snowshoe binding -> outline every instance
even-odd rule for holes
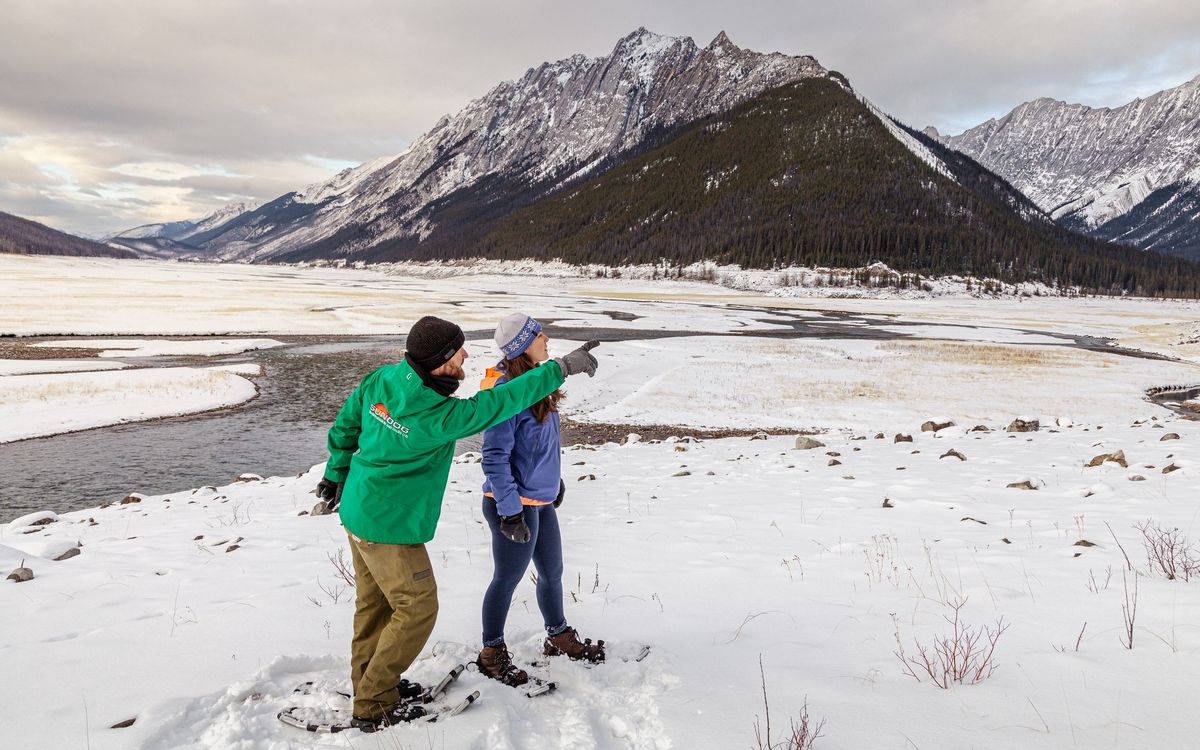
[[[428,712],[422,705],[402,700],[378,717],[363,718],[355,716],[351,719],[350,726],[356,728],[365,733],[372,733],[378,730],[404,723],[408,723],[424,717]]]

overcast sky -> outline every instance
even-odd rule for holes
[[[265,201],[371,158],[398,153],[444,115],[533,66],[577,53],[607,55],[617,40],[641,25],[659,34],[691,37],[703,47],[722,29],[742,48],[810,56],[848,76],[854,88],[908,124],[955,133],[1041,95],[1096,106],[1114,106],[1200,76],[1200,0],[847,0],[632,2],[579,3],[554,1],[267,0],[5,0],[0,8],[0,210],[34,219],[69,232],[93,236],[146,223],[197,217],[234,200]]]

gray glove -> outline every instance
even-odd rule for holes
[[[565,377],[586,372],[590,377],[594,377],[598,364],[597,360],[589,352],[601,343],[595,340],[590,340],[577,349],[560,358],[553,360],[558,363]]]

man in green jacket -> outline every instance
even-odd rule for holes
[[[465,376],[462,365],[467,356],[462,329],[450,322],[428,315],[411,326],[403,362],[381,367],[364,378],[341,409],[327,439],[330,456],[316,494],[338,512],[349,537],[356,582],[356,608],[350,661],[354,694],[353,725],[366,732],[424,715],[421,705],[406,701],[420,693],[420,686],[401,679],[432,633],[438,609],[436,584],[425,544],[434,536],[457,440],[482,431],[519,413],[560,387],[567,376],[584,372],[593,377],[598,363],[588,351],[598,345],[593,340],[565,356],[545,363],[522,377],[462,400],[451,396]]]

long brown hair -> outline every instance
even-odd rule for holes
[[[557,389],[530,407],[532,413],[538,423],[544,423],[551,412],[558,412],[558,402],[563,399],[565,395],[561,389]],[[539,364],[530,357],[527,352],[523,352],[515,359],[505,361],[506,378],[510,381],[535,368]]]

